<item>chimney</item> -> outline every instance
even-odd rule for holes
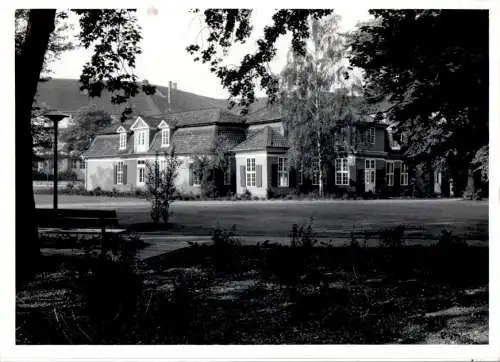
[[[172,81],[169,81],[167,97],[168,103],[168,111],[171,112],[171,99],[172,85]]]

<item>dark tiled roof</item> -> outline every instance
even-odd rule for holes
[[[176,154],[193,154],[202,153],[206,154],[211,152],[215,136],[215,127],[194,127],[192,128],[181,128],[176,130],[173,134],[172,141]]]
[[[220,108],[207,108],[209,109],[196,110],[165,115],[165,119],[175,123],[177,127],[181,127],[197,125],[203,125],[219,123],[229,123],[244,124],[244,119],[240,116],[236,115]]]
[[[118,133],[113,135],[98,135],[94,140],[88,150],[84,153],[84,157],[106,157],[115,156],[119,155],[119,137]]]
[[[279,105],[269,105],[261,108],[249,114],[246,118],[247,123],[249,124],[265,122],[276,121],[280,120],[282,117],[281,111]]]
[[[269,148],[289,148],[288,143],[286,139],[278,132],[269,126],[267,126],[262,129],[256,132],[247,139],[235,147],[234,146],[233,151],[242,151],[259,150],[263,150]]]

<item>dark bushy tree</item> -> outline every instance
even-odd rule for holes
[[[69,143],[72,149],[79,152],[83,152],[89,148],[91,142],[99,131],[112,123],[112,118],[110,114],[102,110],[99,110],[96,106],[91,104],[92,105],[85,106],[79,109],[74,118],[75,125],[68,128],[68,129],[64,134],[65,141]]]
[[[397,134],[404,132],[407,136],[403,148],[406,155],[416,163],[445,160],[452,168],[458,189],[463,190],[467,179],[474,180],[470,176],[474,169],[473,159],[478,151],[488,144],[488,67],[489,63],[488,48],[488,10],[370,10],[375,20],[360,27],[352,36],[352,45],[351,63],[364,69],[366,74],[366,91],[368,98],[375,102],[386,100],[390,105],[385,111],[387,117],[397,123]],[[488,164],[481,161],[480,165]]]

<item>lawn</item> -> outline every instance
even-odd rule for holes
[[[319,238],[348,238],[351,231],[378,230],[384,227],[391,227],[402,224],[406,226],[407,236],[416,239],[437,240],[445,228],[470,241],[480,241],[484,246],[488,240],[488,202],[442,199],[434,200],[365,200],[347,201],[339,200],[317,201],[246,201],[233,202],[179,201],[172,205],[172,227],[167,234],[190,235],[207,235],[217,225],[226,228],[236,225],[237,230],[240,235],[271,237],[287,237],[292,224],[305,224],[313,217],[315,230]],[[116,209],[122,225],[144,224],[150,222],[149,207],[145,200],[102,197],[61,195],[60,202],[62,206],[91,208],[102,207]],[[35,195],[37,204],[50,208],[51,195]]]
[[[292,247],[264,244],[256,246],[239,246],[230,238],[222,238],[212,246],[196,245],[149,259],[133,268],[126,267],[137,264],[94,258],[92,262],[81,256],[45,256],[44,272],[17,294],[17,342],[23,344],[307,344],[453,343],[464,344],[488,343],[488,248],[457,245],[427,247],[417,246],[368,248],[358,247],[310,247],[303,245]]]

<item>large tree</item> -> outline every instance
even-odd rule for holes
[[[38,84],[56,26],[56,9],[35,9],[27,11],[24,31],[16,32],[15,73],[16,151],[16,282],[20,283],[32,274],[36,269],[39,251],[32,180],[33,141],[31,125],[32,111]],[[107,90],[113,94],[112,101],[116,103],[122,103],[142,90],[149,94],[155,89],[147,84],[140,85],[132,71],[135,66],[135,58],[140,52],[139,42],[141,38],[139,27],[133,10],[99,10],[74,10],[78,16],[81,30],[78,37],[84,47],[93,49],[93,55],[85,65],[80,78],[82,90],[87,90],[90,96],[100,96],[102,91]],[[131,110],[128,106],[124,113],[124,118]]]
[[[90,104],[79,109],[74,118],[74,125],[69,127],[63,136],[66,142],[70,143],[71,150],[73,150],[81,153],[89,148],[91,142],[99,131],[103,128],[111,124],[113,120],[110,114],[104,111],[99,109],[94,105]]]
[[[321,19],[311,19],[311,35],[306,47],[305,55],[297,55],[291,50],[288,57],[288,61],[281,74],[281,103],[285,118],[285,126],[292,144],[293,155],[299,167],[310,175],[318,172],[319,196],[324,195],[325,170],[334,166],[335,155],[346,148],[346,138],[338,137],[341,132],[348,128],[352,120],[353,111],[351,107],[353,94],[356,84],[348,66],[346,62],[346,48],[344,38],[339,32],[339,16],[332,15]]]
[[[482,159],[487,158],[485,146],[488,142],[488,11],[480,10],[371,10],[375,20],[362,26],[353,34],[351,63],[364,69],[366,73],[366,91],[368,99],[375,101],[386,100],[391,105],[386,110],[386,116],[395,122],[397,132],[406,134],[403,150],[415,162],[443,162],[450,165],[456,179],[456,185],[459,190],[464,188],[467,178],[472,182],[471,176],[477,162],[473,162],[477,152],[481,150]]]

